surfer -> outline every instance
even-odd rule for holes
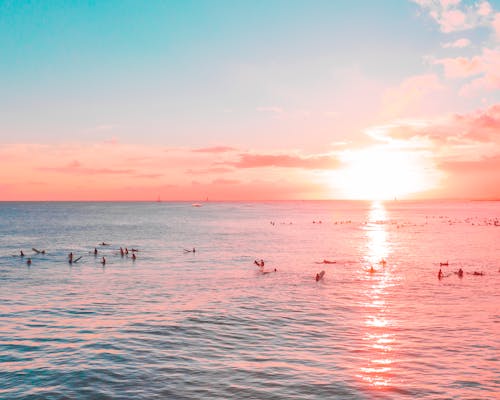
[[[440,266],[448,266],[449,265],[448,261],[447,261],[443,263],[441,262],[440,261]]]
[[[324,259],[322,260],[324,261],[316,262],[314,263],[319,264],[335,264],[336,262],[337,261],[332,261]]]
[[[109,246],[110,244],[103,241],[103,242],[99,244],[102,246]]]
[[[194,247],[193,246],[192,250],[190,250],[185,248],[183,249],[185,253],[191,253],[189,252],[195,253],[196,251]]]
[[[46,253],[45,250],[39,250],[35,248],[32,248],[32,250],[38,254],[44,254]]]
[[[323,279],[324,275],[325,275],[325,271],[323,270],[319,273],[317,273],[315,278],[316,282],[317,282]]]

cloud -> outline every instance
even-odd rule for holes
[[[500,154],[495,156],[487,157],[481,157],[477,160],[457,161],[443,161],[438,165],[444,170],[456,173],[469,173],[480,172],[488,170],[495,171],[500,171]],[[495,184],[500,184],[500,175],[499,173]]]
[[[477,143],[482,143],[496,145],[500,146],[500,104],[496,104],[485,110],[480,110],[465,114],[455,114],[441,117],[434,120],[406,120],[396,121],[389,124],[373,127],[366,130],[367,134],[376,139],[382,141],[420,139],[424,138],[430,140],[435,144],[444,145],[453,145]]]
[[[192,152],[203,153],[223,153],[236,151],[238,149],[232,148],[234,147],[222,146],[213,146],[215,147],[210,147],[194,149],[193,148]]]
[[[459,94],[465,96],[473,95],[483,90],[489,91],[500,89],[500,49],[492,49],[484,48],[481,54],[470,58],[462,57],[437,59],[434,63],[443,66],[445,77],[451,79],[470,79],[461,86]]]
[[[491,14],[492,12],[493,11],[491,6],[488,1],[484,1],[480,3],[478,3],[477,9],[477,13],[481,16],[487,16]]]
[[[383,94],[382,98],[384,115],[389,116],[393,118],[401,115],[408,111],[413,113],[424,104],[424,101],[428,96],[444,89],[444,87],[435,74],[424,74],[407,78],[402,83],[395,87],[387,89]]]
[[[445,77],[450,79],[457,78],[465,78],[476,75],[481,74],[483,69],[482,61],[480,57],[477,56],[472,58],[459,57],[453,58],[445,58],[434,61],[434,64],[441,65],[443,66]]]
[[[256,168],[271,167],[290,168],[313,169],[331,169],[339,167],[339,160],[330,155],[303,156],[282,154],[254,154],[246,153],[240,155],[240,159],[235,162],[226,162],[223,164],[231,165],[238,168]]]
[[[240,183],[242,182],[238,180],[226,179],[219,178],[212,181],[212,184],[217,185],[235,185]]]
[[[492,27],[496,36],[496,38],[499,42],[500,40],[500,12],[495,14],[492,24]]]
[[[225,167],[208,167],[210,168],[196,169],[188,169],[187,168],[186,173],[195,175],[212,174],[221,174],[231,172],[235,169],[231,168]]]
[[[470,46],[471,43],[469,39],[465,38],[460,38],[462,39],[458,39],[452,42],[449,42],[442,44],[443,49],[444,48],[464,48]]]
[[[135,171],[131,169],[123,169],[101,168],[89,168],[83,167],[79,161],[76,160],[64,166],[56,167],[38,167],[37,169],[41,171],[62,173],[69,174],[94,175],[104,175],[127,174],[131,174]]]
[[[491,24],[491,20],[492,8],[488,1],[484,1],[470,5],[465,4],[458,0],[412,0],[417,4],[438,24],[442,32],[447,33],[466,30],[473,29],[479,26],[486,26]]]

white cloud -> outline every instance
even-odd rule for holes
[[[469,39],[463,38],[459,39],[458,39],[452,42],[448,42],[443,44],[442,47],[445,48],[464,48],[470,46],[471,43]]]

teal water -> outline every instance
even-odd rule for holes
[[[195,208],[189,203],[0,203],[0,399],[165,399],[233,398],[242,399],[356,399],[439,398],[482,399],[495,398],[500,390],[499,282],[500,278],[500,202],[276,202],[268,203],[207,203]],[[119,254],[119,247],[138,248],[137,260]],[[70,266],[66,258],[70,251],[82,260]],[[264,275],[252,261],[265,259]],[[323,269],[326,277],[317,283],[314,278]],[[33,253],[32,248],[47,250],[45,255]],[[461,267],[465,272],[462,278],[453,273]],[[447,277],[436,279],[440,267]],[[183,249],[196,247],[196,253],[185,253]],[[336,264],[317,264],[326,258]],[[102,255],[108,260],[104,268],[100,262]],[[23,250],[25,258],[16,256]]]

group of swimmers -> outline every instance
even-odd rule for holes
[[[462,278],[464,274],[463,268],[459,268],[458,271],[454,271],[445,275],[440,267],[437,277],[440,280],[453,274],[455,274],[460,278]],[[477,276],[483,276],[485,272],[479,271],[474,271],[472,272],[467,272],[467,274]],[[440,266],[448,265],[447,261],[446,263],[440,263]]]
[[[73,252],[68,253],[68,263],[71,265],[76,263],[84,257],[82,256],[75,258]],[[122,257],[129,255],[129,248],[125,248],[120,247],[119,250]],[[132,254],[131,258],[134,262],[137,259],[136,252],[138,252],[138,249],[132,248],[130,251]],[[38,255],[40,254],[43,255],[47,254],[45,250],[41,250],[34,248],[31,249]],[[99,252],[96,246],[93,251],[88,253],[92,254],[96,257]],[[28,257],[25,263],[30,267],[32,263],[32,258]],[[106,258],[103,256],[100,262],[103,266],[106,264]],[[19,257],[24,258],[25,254],[22,249],[20,252]],[[109,246],[109,243],[102,242],[98,245],[103,246]],[[195,250],[193,247],[193,253]]]

